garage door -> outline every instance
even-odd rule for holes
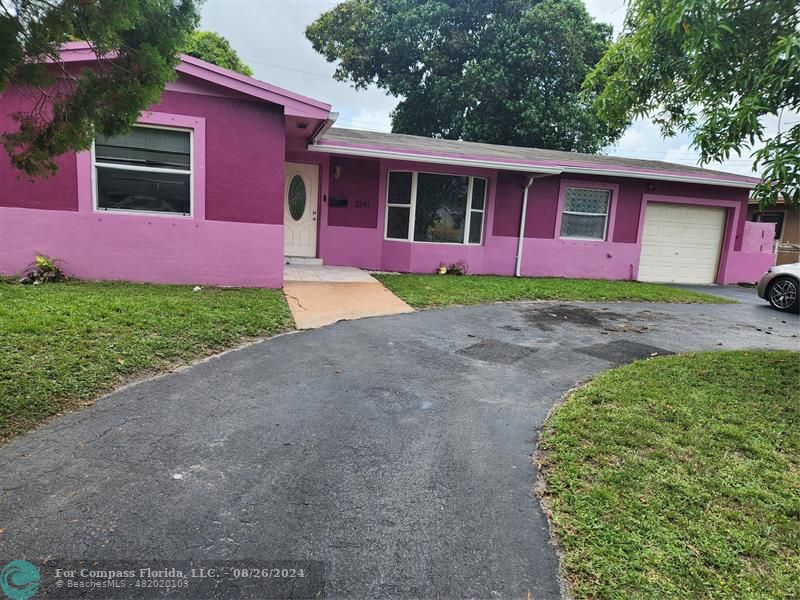
[[[646,209],[638,280],[654,282],[699,283],[715,283],[726,218],[726,209],[687,206],[648,202]]]

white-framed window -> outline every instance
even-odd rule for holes
[[[561,220],[560,238],[592,240],[606,240],[608,220],[612,193],[611,189],[605,189],[574,187],[567,187],[564,192]]]
[[[114,211],[191,216],[193,203],[192,164],[192,130],[145,125],[135,125],[129,133],[112,137],[98,136],[95,141],[93,151],[94,208],[98,211]]]
[[[387,188],[385,239],[418,242],[480,245],[482,241],[486,200],[487,180],[479,177],[408,171],[390,171]]]

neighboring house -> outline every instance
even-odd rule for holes
[[[282,286],[284,257],[309,257],[330,264],[394,271],[431,273],[442,263],[463,262],[471,274],[554,276],[702,283],[753,282],[773,263],[771,225],[746,222],[748,194],[756,179],[660,162],[443,140],[331,128],[335,118],[329,105],[185,56],[177,68],[178,76],[128,136],[97,140],[92,151],[62,156],[56,176],[31,182],[0,160],[0,273],[19,273],[39,251],[63,260],[65,271],[80,278],[271,287]],[[17,89],[0,96],[0,131],[14,127],[10,114],[30,106],[30,98]],[[90,66],[95,57],[85,44],[66,45],[63,56],[70,69]]]
[[[757,203],[750,203],[748,210],[748,221],[775,224],[774,241],[777,258],[777,264],[786,264],[800,262],[800,209],[796,206],[787,206],[782,197],[777,204],[768,208],[761,210]]]

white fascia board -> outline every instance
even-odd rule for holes
[[[314,144],[308,147],[309,151],[343,155],[378,158],[393,159],[414,162],[419,162],[459,166],[466,166],[489,169],[495,169],[523,172],[527,173],[532,171],[550,174],[560,174],[563,169],[557,168],[528,166],[515,163],[508,163],[457,157],[447,157],[426,155],[411,153],[327,145]]]

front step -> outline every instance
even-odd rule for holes
[[[315,266],[323,266],[323,261],[321,258],[303,257],[285,256],[285,264],[292,265]]]

